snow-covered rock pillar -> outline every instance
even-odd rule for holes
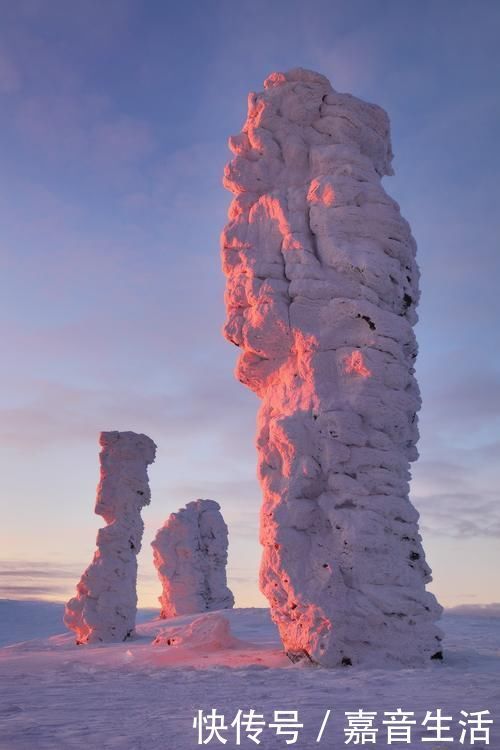
[[[161,606],[161,618],[169,618],[181,615],[232,608],[234,604],[233,594],[227,586],[226,571],[228,548],[228,530],[221,513],[219,503],[209,499],[199,499],[189,503],[177,513],[172,513],[158,531],[152,544],[154,561],[162,587],[162,594],[159,598]]]
[[[222,238],[223,270],[227,274],[225,337],[244,350],[237,365],[237,377],[261,397],[257,439],[259,475],[264,497],[261,513],[262,560],[260,582],[288,654],[329,666],[361,663],[416,665],[441,656],[440,632],[435,623],[442,609],[424,586],[431,579],[418,532],[418,514],[409,501],[409,462],[417,458],[419,390],[413,373],[417,347],[413,329],[419,292],[414,240],[397,204],[384,191],[380,178],[392,174],[389,120],[382,108],[334,91],[326,77],[299,68],[285,74],[273,73],[265,82],[265,92],[249,96],[248,117],[241,133],[229,140],[234,157],[225,170],[224,185],[235,194]]]
[[[124,640],[131,636],[134,630],[137,605],[136,582],[137,578],[137,556],[140,550],[144,526],[141,516],[141,509],[150,502],[147,467],[154,461],[156,446],[150,438],[142,434],[112,431],[100,433],[100,480],[97,490],[95,513],[103,517],[107,524],[97,532],[97,548],[92,562],[83,574],[77,586],[77,595],[67,603],[64,618],[66,626],[75,631],[77,643],[93,643]]]

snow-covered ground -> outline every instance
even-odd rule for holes
[[[291,664],[282,653],[276,631],[264,609],[237,609],[222,613],[232,629],[229,644],[217,637],[225,631],[218,612],[206,617],[215,619],[194,623],[197,617],[181,617],[167,623],[175,629],[170,646],[151,643],[168,624],[154,619],[152,611],[140,613],[137,639],[124,644],[75,647],[72,635],[63,633],[60,604],[0,601],[0,644],[12,643],[0,649],[0,750],[177,750],[197,748],[199,737],[192,720],[200,710],[222,714],[229,728],[219,734],[228,741],[225,745],[214,736],[205,747],[236,747],[236,727],[230,726],[239,709],[261,713],[266,724],[274,722],[274,710],[297,711],[300,727],[296,744],[286,744],[291,735],[278,735],[276,728],[264,726],[258,745],[241,732],[241,746],[269,748],[339,748],[345,745],[346,711],[377,711],[373,725],[379,729],[376,745],[387,747],[387,727],[382,724],[383,712],[398,709],[415,712],[412,747],[435,749],[461,744],[460,710],[471,712],[489,709],[493,719],[489,748],[500,748],[500,612],[498,608],[451,610],[442,618],[446,637],[445,663],[431,663],[427,669],[379,670],[348,668],[333,670]],[[421,724],[427,711],[439,709],[452,718],[450,734],[455,742],[421,742],[433,734]],[[486,748],[484,740],[471,744],[468,726],[463,747]],[[320,743],[315,742],[327,710],[331,710]]]

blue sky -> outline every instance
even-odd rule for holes
[[[257,603],[259,489],[255,477],[254,425],[258,400],[232,377],[236,351],[221,338],[224,282],[219,263],[219,238],[230,197],[220,186],[229,135],[239,131],[245,118],[247,92],[260,89],[269,72],[302,65],[324,73],[335,88],[383,105],[391,117],[396,176],[384,179],[385,188],[398,200],[418,242],[422,281],[417,372],[422,390],[420,460],[413,468],[412,498],[421,513],[425,547],[435,578],[432,588],[445,604],[500,601],[498,576],[500,412],[498,187],[499,161],[500,5],[494,1],[359,0],[236,2],[194,2],[21,0],[0,5],[0,122],[2,133],[0,181],[1,357],[0,421],[1,529],[0,595],[65,598],[92,554],[100,519],[92,514],[98,470],[97,435],[100,429],[131,429],[149,434],[159,444],[157,463],[150,469],[153,502],[144,514],[146,525],[140,582],[141,604],[151,604],[158,593],[148,543],[166,516],[195,497],[212,497],[221,503],[230,528],[230,580],[240,604]]]

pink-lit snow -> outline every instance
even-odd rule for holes
[[[152,618],[138,625],[137,639],[122,643],[76,646],[72,634],[45,636],[56,628],[62,609],[54,605],[0,601],[0,642],[14,641],[17,633],[37,639],[0,647],[0,750],[185,750],[198,747],[198,734],[192,723],[199,710],[217,709],[228,726],[225,746],[215,738],[204,746],[235,748],[235,728],[230,726],[239,708],[263,713],[265,723],[273,723],[274,710],[297,710],[301,727],[295,748],[344,747],[345,711],[377,711],[378,745],[387,747],[381,713],[398,708],[416,712],[413,747],[438,747],[435,743],[420,742],[427,730],[421,724],[426,712],[439,708],[452,717],[452,732],[457,746],[460,735],[460,711],[491,710],[494,721],[489,748],[496,748],[500,739],[497,708],[500,697],[500,607],[447,611],[442,619],[445,632],[445,661],[419,669],[390,670],[353,668],[326,669],[321,667],[292,665],[283,653],[275,628],[265,609],[235,609],[204,615],[186,616],[167,621]],[[212,637],[210,647],[203,642],[211,619],[219,631],[221,617],[230,625],[230,643],[220,643]],[[267,726],[263,727],[260,748],[287,748],[286,738]],[[154,638],[167,628],[176,629],[184,642],[179,646],[153,645]],[[327,709],[332,709],[320,743],[315,742]],[[242,733],[241,747],[258,747]],[[480,742],[470,747],[486,747]]]

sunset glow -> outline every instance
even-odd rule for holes
[[[430,585],[445,605],[500,599],[498,568],[498,461],[493,460],[498,440],[498,355],[492,343],[499,311],[496,213],[494,209],[497,109],[498,3],[463,4],[459,13],[449,0],[421,9],[421,3],[377,3],[322,2],[314,9],[303,3],[212,4],[207,14],[189,4],[29,2],[1,4],[0,89],[4,143],[0,195],[3,323],[2,350],[2,596],[67,601],[90,557],[102,518],[91,514],[97,480],[95,440],[100,429],[135,430],[153,436],[162,459],[151,468],[152,504],[144,512],[144,543],[139,565],[139,604],[156,606],[160,591],[148,543],[169,514],[196,497],[212,497],[222,505],[230,532],[228,576],[239,604],[263,604],[257,581],[260,553],[258,530],[261,493],[255,474],[255,397],[232,378],[236,350],[222,339],[224,280],[216,254],[230,196],[220,185],[229,132],[239,132],[246,115],[246,91],[258,91],[268,72],[298,65],[326,73],[335,89],[381,104],[392,117],[395,176],[382,182],[405,210],[418,244],[423,292],[420,303],[418,372],[423,404],[419,422],[419,459],[413,467],[412,494],[421,517],[434,578]],[[283,214],[297,196],[292,189],[285,195],[276,190],[265,207],[285,255],[314,266],[323,247],[302,247],[301,213]],[[349,342],[332,366],[348,388],[362,390],[380,376],[368,324],[360,320],[362,354]],[[313,216],[324,210],[344,215],[347,195],[333,189],[334,181],[313,173],[307,189]],[[255,128],[233,144],[236,154],[265,143],[279,155],[281,145],[271,142],[261,113],[256,112]],[[398,266],[399,243],[391,240],[380,284],[391,290],[391,266]],[[333,264],[327,286],[317,294],[344,294]],[[293,381],[309,373],[290,369],[279,382],[293,396]],[[256,199],[249,191],[233,204],[234,220]],[[257,359],[250,372],[256,381],[268,375],[268,360]],[[295,310],[301,312],[302,268],[293,280]],[[360,236],[355,262],[370,260],[371,245]],[[241,278],[246,298],[255,299],[260,289]],[[299,139],[286,152],[287,163],[301,155]],[[235,265],[241,249],[235,244],[227,254],[227,265]],[[286,343],[286,331],[276,328],[276,346]],[[281,292],[272,289],[266,304],[278,304]],[[356,190],[373,206],[364,181]],[[235,325],[235,341],[244,335]],[[312,129],[318,115],[311,109]]]
[[[355,350],[344,359],[344,370],[346,374],[357,374],[364,378],[371,377],[372,373],[365,365],[362,352],[358,350]]]
[[[145,2],[141,0],[6,0],[0,3],[0,114],[2,145],[0,180],[0,380],[0,750],[192,750],[196,747],[325,748],[377,744],[377,750],[400,750],[394,744],[429,750],[447,742],[466,750],[499,749],[500,517],[500,356],[495,345],[500,312],[498,235],[500,2],[319,0]]]

